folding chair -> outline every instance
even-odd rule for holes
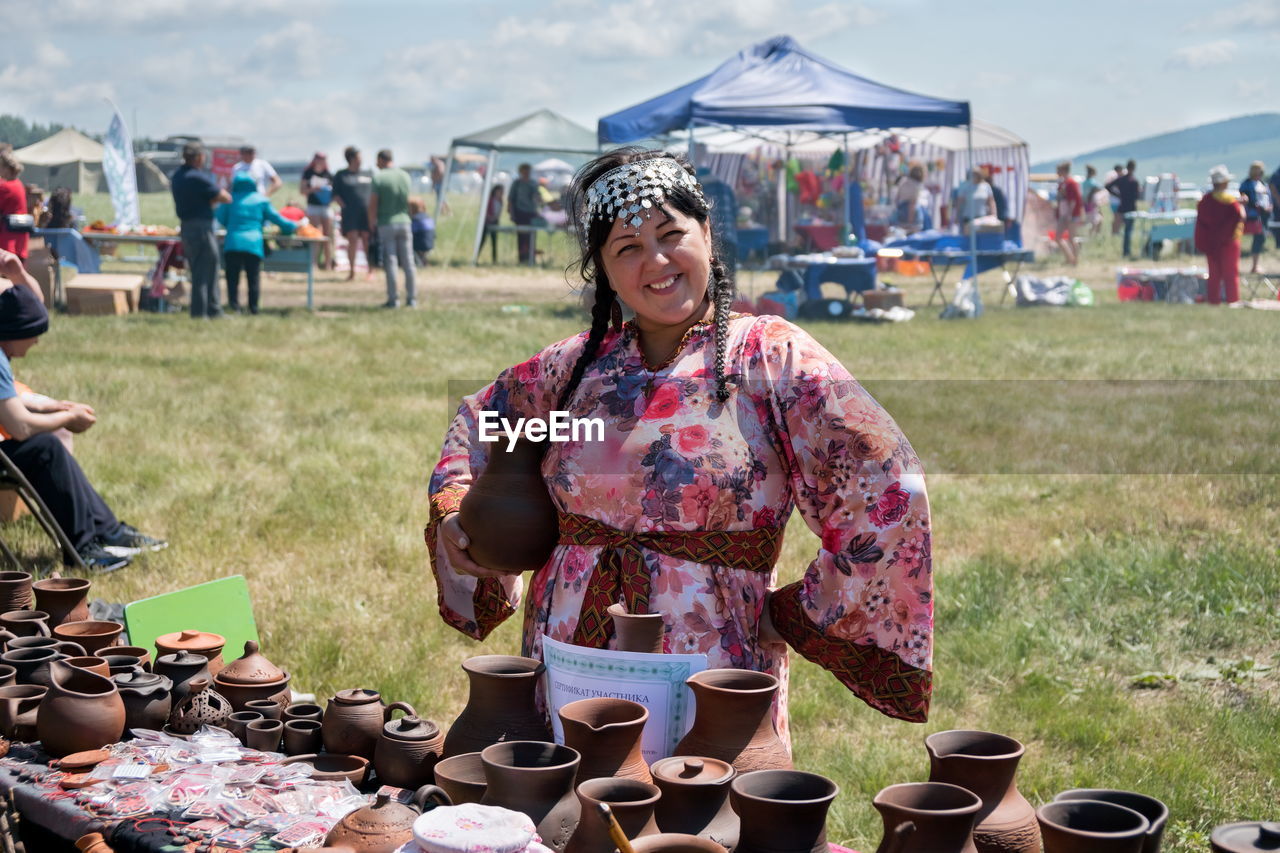
[[[60,549],[65,564],[73,568],[84,569],[85,565],[69,539],[41,498],[22,472],[3,451],[0,451],[0,490],[16,492],[40,525]],[[20,570],[24,568],[7,544],[0,537],[0,552]]]
[[[1247,299],[1269,298],[1276,299],[1280,293],[1280,277],[1273,277],[1259,273],[1255,274],[1243,274],[1239,275],[1241,290],[1248,290]]]

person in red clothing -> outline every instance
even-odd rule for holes
[[[0,151],[0,249],[14,253],[25,262],[28,255],[29,233],[11,231],[8,227],[8,216],[16,214],[28,214],[28,209],[25,185],[18,179],[24,167],[11,150]]]
[[[1071,162],[1065,161],[1058,165],[1057,172],[1059,179],[1057,190],[1057,214],[1056,241],[1061,248],[1068,263],[1073,266],[1078,264],[1078,256],[1074,242],[1073,231],[1077,223],[1081,221],[1083,213],[1083,201],[1079,185],[1070,175]]]
[[[1207,291],[1209,303],[1215,305],[1222,303],[1224,287],[1226,303],[1239,302],[1238,274],[1243,226],[1245,216],[1244,211],[1235,194],[1226,189],[1232,177],[1224,165],[1213,167],[1210,173],[1212,190],[1204,195],[1198,204],[1194,236],[1196,249],[1205,255],[1209,276]]]

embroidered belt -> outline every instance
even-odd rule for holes
[[[759,572],[769,572],[779,556],[783,537],[781,526],[727,531],[676,531],[626,532],[584,515],[561,513],[559,517],[559,544],[603,548],[587,584],[573,643],[584,647],[605,648],[614,631],[612,619],[606,611],[609,606],[622,600],[631,613],[648,613],[651,579],[642,548],[691,561]]]

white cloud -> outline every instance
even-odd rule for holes
[[[317,3],[328,6],[327,0],[311,0],[305,5],[287,0],[256,0],[252,3],[245,3],[240,0],[131,0],[115,3],[104,3],[99,0],[43,0],[39,20],[56,23],[56,29],[63,32],[109,30],[166,29],[178,24],[198,32],[202,26],[216,25],[218,21],[256,19],[265,17],[277,22],[311,14],[317,9]]]
[[[1211,67],[1228,64],[1239,59],[1239,50],[1236,42],[1228,39],[1214,41],[1176,49],[1165,65],[1170,68],[1192,70],[1200,70]]]
[[[1247,0],[1234,6],[1218,9],[1210,14],[1195,19],[1184,25],[1183,30],[1189,32],[1249,31],[1253,30],[1270,31],[1280,31],[1280,3],[1275,0]]]
[[[65,67],[70,64],[70,60],[66,53],[55,45],[47,41],[40,41],[35,48],[35,56],[36,62],[47,70]]]

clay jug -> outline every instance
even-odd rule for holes
[[[112,676],[125,707],[126,727],[131,730],[137,728],[160,731],[166,723],[172,709],[171,693],[172,681],[163,675],[137,671],[117,674]]]
[[[565,853],[613,853],[617,846],[611,838],[607,824],[597,817],[599,804],[607,803],[627,839],[658,833],[658,828],[653,816],[654,808],[662,793],[655,785],[634,779],[595,778],[579,783],[575,791],[580,804],[582,818],[565,848]]]
[[[5,612],[26,609],[31,606],[32,596],[32,574],[22,571],[0,572],[0,612]]]
[[[7,664],[0,664],[0,687],[9,686],[16,684],[16,668]]]
[[[33,610],[13,610],[0,614],[0,625],[16,637],[49,637],[51,633],[48,623],[49,614],[43,611]]]
[[[696,836],[676,833],[661,833],[636,839],[632,845],[633,853],[727,853],[726,848],[710,840]]]
[[[774,729],[771,712],[772,704],[779,687],[779,681],[770,674],[738,669],[709,669],[690,677],[686,682],[696,698],[696,711],[693,726],[676,747],[673,754],[716,758],[731,763],[740,773],[766,769],[791,769],[793,765],[787,750]]]
[[[564,743],[581,754],[582,761],[577,774],[579,782],[604,777],[619,777],[651,782],[652,777],[641,753],[641,739],[649,714],[647,709],[638,703],[623,699],[600,697],[571,702],[560,708],[559,715],[563,727]]]
[[[32,685],[13,685],[0,688],[0,732],[5,737],[15,741],[28,742],[36,740],[38,736],[36,727],[38,710],[41,701],[47,692],[48,687]]]
[[[51,681],[50,666],[53,662],[67,659],[67,655],[52,647],[38,647],[13,649],[0,656],[0,660],[16,669],[16,683],[27,684],[49,687]]]
[[[412,847],[414,821],[418,818],[428,802],[437,805],[452,805],[444,791],[433,785],[419,787],[414,795],[412,807],[392,801],[386,794],[378,794],[374,803],[349,813],[338,822],[325,838],[325,845],[344,849],[358,853],[394,853],[405,847]]]
[[[14,637],[8,644],[8,650],[43,648],[49,648],[69,656],[85,656],[85,649],[77,643],[44,636],[26,636],[24,637]]]
[[[955,785],[936,782],[893,784],[881,790],[872,802],[882,818],[884,835],[876,853],[885,853],[897,849],[904,853],[976,853],[971,831],[983,804],[977,794]],[[901,825],[908,822],[914,824],[916,830],[903,839],[899,832]]]
[[[489,461],[461,502],[459,520],[470,541],[468,553],[476,563],[487,568],[515,573],[539,569],[547,562],[557,542],[559,533],[556,509],[542,476],[541,463],[547,444],[522,439],[508,452],[506,441],[489,444]]]
[[[561,853],[578,825],[580,814],[580,804],[573,790],[575,777],[580,761],[579,753],[569,747],[545,742],[513,741],[491,745],[481,752],[487,784],[482,804],[498,806],[522,812],[533,820],[543,844]]]
[[[665,626],[662,615],[658,613],[638,614],[628,613],[625,604],[615,603],[606,609],[612,618],[616,641],[616,649],[620,651],[662,654]]]
[[[118,691],[110,680],[94,673],[70,666],[61,660],[50,664],[51,683],[38,711],[37,728],[41,743],[46,753],[55,757],[61,757],[72,753],[100,748],[119,741],[124,730],[125,708]]]
[[[1148,820],[1149,826],[1143,845],[1143,853],[1158,853],[1168,817],[1168,807],[1157,799],[1140,793],[1110,789],[1072,789],[1055,795],[1054,801],[1087,799],[1113,803],[1136,811]]]
[[[443,755],[447,757],[478,751],[498,742],[523,740],[552,741],[551,730],[535,702],[536,688],[545,668],[541,662],[530,658],[504,655],[483,655],[469,659],[461,664],[469,679],[469,694],[467,704],[446,735]]]
[[[420,719],[412,707],[402,703],[397,703],[408,710],[408,715],[384,724],[375,748],[373,760],[375,772],[381,782],[401,788],[416,789],[434,780],[434,768],[442,753],[444,736],[438,725],[431,721]]]
[[[1063,800],[1042,805],[1036,813],[1040,823],[1045,853],[1140,853],[1149,825],[1148,820],[1136,811],[1112,803],[1090,800]]]
[[[174,707],[191,692],[190,683],[195,680],[213,681],[208,669],[208,660],[200,654],[189,652],[180,652],[175,654],[163,655],[158,658],[153,667],[153,673],[168,677],[172,683],[171,694]]]
[[[327,752],[358,756],[372,760],[382,729],[392,710],[400,709],[411,715],[415,714],[414,708],[404,703],[395,703],[390,706],[383,706],[379,692],[363,689],[340,690],[330,699],[322,719],[322,741]]]
[[[1238,822],[1220,825],[1213,830],[1211,838],[1211,848],[1214,853],[1254,853],[1254,851],[1271,851],[1280,850],[1280,822]]]
[[[35,582],[32,586],[37,609],[49,613],[48,625],[52,628],[69,621],[84,621],[92,618],[86,601],[91,584],[88,579],[52,577]]]
[[[709,839],[731,849],[737,844],[739,835],[739,820],[728,801],[730,785],[737,773],[730,763],[715,759],[676,756],[659,760],[650,767],[654,782],[663,794],[655,809],[656,822],[662,832],[694,835]]]
[[[1034,808],[1017,790],[1015,777],[1019,762],[1025,750],[1022,744],[1011,737],[983,731],[953,730],[936,733],[925,738],[925,743],[930,759],[930,781],[959,785],[977,794],[983,803],[973,829],[974,843],[979,853],[1040,853],[1040,835]]]
[[[828,853],[825,831],[826,814],[839,789],[834,782],[817,774],[791,770],[764,770],[740,774],[730,785],[730,803],[741,820],[739,841],[734,853]]]
[[[486,786],[484,766],[478,751],[441,759],[435,766],[434,773],[436,784],[443,788],[456,806],[466,803],[480,803],[483,798]]]

